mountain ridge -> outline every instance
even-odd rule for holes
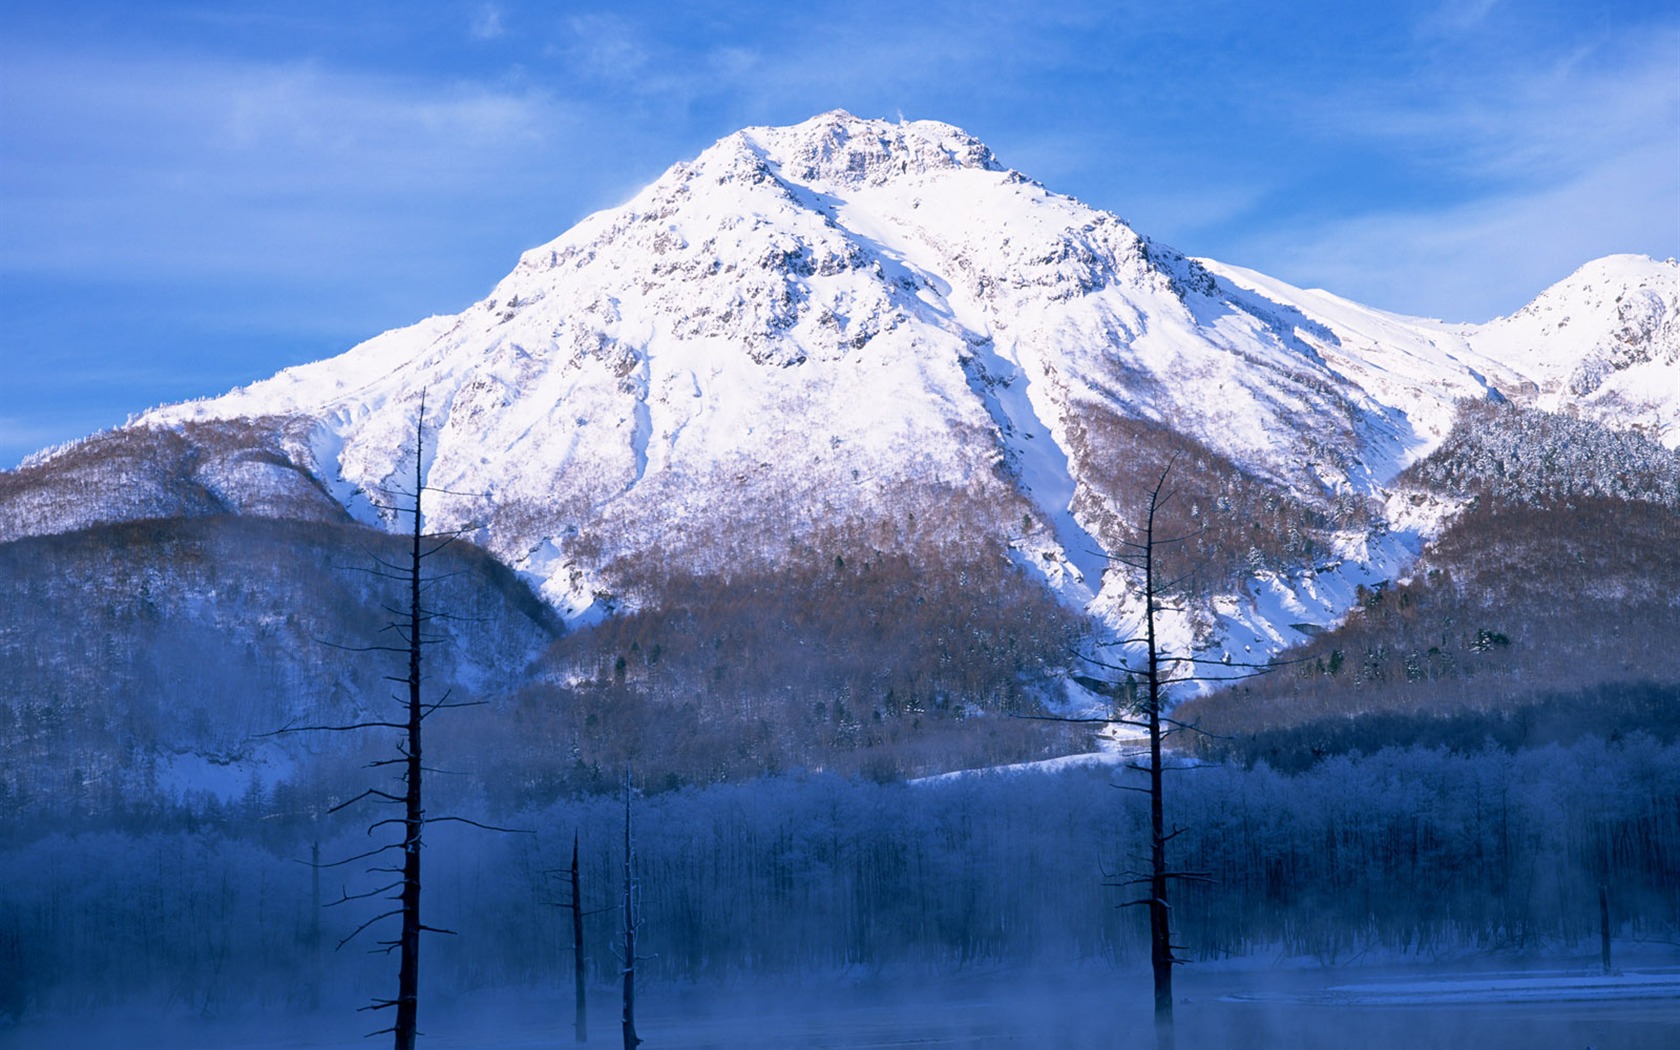
[[[1589,263],[1508,318],[1462,326],[1386,313],[1210,260],[1194,260],[1004,166],[982,142],[945,123],[866,121],[837,110],[788,128],[745,128],[668,171],[621,207],[600,212],[522,256],[514,270],[468,310],[381,334],[344,353],[210,399],[153,409],[130,424],[192,436],[204,425],[271,419],[276,433],[232,457],[230,507],[285,480],[314,509],[381,525],[377,494],[401,475],[419,395],[429,396],[427,484],[443,490],[428,517],[439,530],[480,524],[472,537],[518,571],[571,621],[587,623],[638,601],[619,586],[641,559],[709,573],[776,564],[825,523],[842,522],[933,559],[944,543],[976,544],[1037,574],[1048,587],[1116,634],[1137,617],[1136,586],[1109,560],[1137,484],[1112,450],[1167,434],[1256,501],[1286,504],[1283,539],[1259,538],[1219,556],[1249,560],[1250,581],[1173,623],[1174,644],[1213,653],[1278,651],[1352,608],[1357,587],[1400,577],[1455,510],[1453,498],[1416,499],[1393,488],[1401,472],[1445,442],[1461,400],[1511,400],[1649,434],[1670,450],[1680,444],[1680,266],[1623,255]],[[69,452],[32,459],[26,471],[51,471]],[[11,535],[29,531],[10,502]]]

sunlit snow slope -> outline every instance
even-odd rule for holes
[[[1393,499],[1384,486],[1446,436],[1457,399],[1506,397],[1648,430],[1673,449],[1680,441],[1680,267],[1629,255],[1593,262],[1512,317],[1473,327],[1401,317],[1180,253],[1139,235],[1121,221],[1004,168],[981,142],[944,123],[867,121],[836,111],[792,127],[744,129],[672,169],[622,207],[599,213],[525,256],[485,299],[455,317],[436,317],[216,399],[156,409],[130,426],[157,427],[239,417],[278,417],[310,423],[305,466],[352,514],[373,521],[381,489],[396,485],[424,394],[435,527],[481,525],[478,537],[570,617],[599,615],[622,559],[649,555],[698,573],[785,557],[792,539],[831,521],[904,519],[938,505],[964,507],[963,528],[991,536],[1063,595],[1118,629],[1136,614],[1129,581],[1105,558],[1115,545],[1102,513],[1127,517],[1136,504],[1099,507],[1087,433],[1091,419],[1135,420],[1189,439],[1306,507],[1357,497],[1377,508],[1377,524],[1326,537],[1334,556],[1258,573],[1249,586],[1174,626],[1181,639],[1218,651],[1281,647],[1302,637],[1289,624],[1325,625],[1348,608],[1355,585],[1403,574],[1445,509]]]

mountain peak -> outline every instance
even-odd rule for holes
[[[372,496],[402,479],[419,394],[429,392],[427,484],[442,490],[427,523],[445,529],[483,523],[476,537],[571,617],[633,597],[656,563],[699,573],[766,572],[835,538],[931,560],[958,535],[994,564],[1020,566],[1112,626],[1129,617],[1130,583],[1104,561],[1135,508],[1135,473],[1153,451],[1187,448],[1223,488],[1195,511],[1236,506],[1232,492],[1262,492],[1296,519],[1269,518],[1278,544],[1245,532],[1238,552],[1250,569],[1272,557],[1268,598],[1232,602],[1182,630],[1257,648],[1283,644],[1288,623],[1334,621],[1362,578],[1385,579],[1413,560],[1425,532],[1405,524],[1357,534],[1401,469],[1438,447],[1454,424],[1456,399],[1506,396],[1680,441],[1674,265],[1621,256],[1589,265],[1525,315],[1482,327],[1401,318],[1210,262],[1213,272],[1106,214],[1003,168],[980,140],[944,122],[867,120],[837,109],[792,126],[744,128],[672,169],[621,207],[598,213],[536,250],[470,309],[381,335],[337,358],[297,367],[221,398],[152,411],[136,427],[180,428],[226,452],[206,492],[230,475],[256,495],[216,496],[228,505],[277,506],[269,464],[279,459],[354,516],[378,518]],[[205,423],[261,419],[279,443],[231,442]]]
[[[1628,293],[1641,290],[1665,291],[1680,286],[1680,264],[1673,259],[1661,261],[1645,255],[1628,253],[1609,255],[1588,261],[1544,290],[1511,317],[1534,315],[1561,306],[1566,310],[1571,307],[1608,298],[1613,303],[1623,303]]]
[[[833,110],[792,126],[747,128],[724,141],[736,140],[762,154],[789,180],[805,184],[878,185],[897,175],[964,169],[1003,171],[1003,167],[984,143],[955,126],[931,120],[893,122],[861,118],[843,110]]]
[[[1633,405],[1671,448],[1680,441],[1680,306],[1680,264],[1631,253],[1592,260],[1550,287],[1517,312],[1481,327],[1483,341],[1499,356],[1519,365],[1535,383],[1541,406],[1556,411],[1574,400],[1620,410]]]

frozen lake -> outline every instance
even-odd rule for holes
[[[1472,1048],[1479,1050],[1669,1050],[1680,1045],[1680,965],[1651,965],[1604,977],[1585,969],[1444,966],[1440,967],[1256,969],[1251,959],[1243,968],[1187,967],[1177,976],[1179,1046],[1225,1049]],[[641,994],[637,1026],[648,1050],[730,1050],[734,1048],[866,1050],[955,1047],[1152,1048],[1147,975],[1082,968],[1055,972],[985,971],[949,976],[850,977],[762,988],[646,989]],[[158,1018],[136,1013],[90,1021],[65,1018],[0,1031],[0,1048],[130,1047],[181,1050],[358,1050],[385,1045],[386,1037],[364,1039],[371,1015],[333,1011],[311,1016],[266,1015],[240,1018]],[[565,994],[502,993],[422,1007],[423,1046],[437,1050],[538,1050],[573,1045],[570,1000]],[[617,1000],[603,988],[591,999],[589,1046],[619,1046]]]

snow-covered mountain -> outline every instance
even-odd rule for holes
[[[574,621],[638,603],[649,565],[703,574],[776,567],[826,527],[934,557],[946,543],[993,548],[1114,630],[1135,616],[1134,583],[1108,559],[1137,509],[1136,475],[1169,448],[1189,452],[1194,517],[1238,516],[1231,493],[1275,511],[1286,535],[1248,541],[1246,581],[1180,617],[1176,639],[1210,652],[1277,650],[1345,613],[1358,586],[1403,575],[1454,503],[1390,492],[1399,473],[1445,441],[1460,400],[1506,400],[1643,432],[1671,451],[1680,445],[1680,265],[1627,255],[1593,261],[1510,317],[1472,326],[1401,317],[1176,251],[1001,164],[980,141],[945,123],[870,121],[835,111],[788,128],[747,128],[672,169],[622,207],[598,213],[526,255],[487,297],[458,315],[431,318],[218,398],[155,409],[125,427],[203,448],[178,462],[207,500],[250,512],[380,519],[378,494],[399,484],[424,395],[433,527],[476,526],[475,537]],[[7,536],[173,509],[166,491],[124,511],[51,496],[69,463],[86,463],[96,443],[34,458],[0,492]]]

